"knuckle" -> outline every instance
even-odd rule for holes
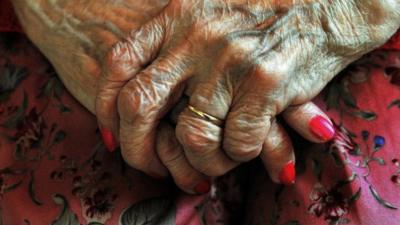
[[[260,144],[252,143],[240,139],[240,140],[231,137],[227,137],[224,141],[224,148],[227,153],[230,157],[236,161],[247,161],[257,157],[260,154],[261,150],[261,146]]]
[[[187,151],[191,151],[192,153],[196,155],[200,155],[207,154],[207,149],[209,149],[213,147],[211,146],[215,146],[215,142],[213,140],[201,133],[190,131],[186,132],[182,134],[181,132],[180,138]]]
[[[289,76],[292,74],[291,70],[287,64],[285,63],[278,63],[271,66],[261,65],[257,66],[254,75],[256,80],[260,82],[261,85],[264,85],[270,88],[279,88],[285,86],[289,81],[291,77]]]
[[[223,53],[228,56],[229,56],[230,60],[235,61],[233,62],[242,61],[246,61],[246,62],[250,61],[250,53],[251,55],[250,47],[241,41],[240,41],[232,35],[227,35],[229,36],[225,37],[223,41],[224,45]]]
[[[135,86],[141,87],[141,92],[147,95],[147,97],[151,98],[155,101],[160,102],[161,105],[168,101],[168,96],[176,90],[179,83],[178,80],[180,76],[178,68],[172,69],[170,68],[174,68],[174,64],[177,68],[180,66],[166,61],[169,60],[164,60],[155,66],[153,65],[149,66],[147,69],[140,74],[140,78],[135,80]]]
[[[109,71],[117,71],[124,67],[125,64],[131,60],[129,53],[128,55],[128,51],[127,44],[124,42],[117,42],[107,53],[105,59],[105,64],[108,68]]]
[[[158,101],[161,101],[158,94],[154,93],[154,91],[151,85],[148,85],[144,82],[138,79],[134,79],[129,82],[120,92],[118,98],[118,110],[122,119],[133,119],[139,117],[142,119],[149,118],[154,118],[157,108],[156,106],[162,104]]]
[[[127,51],[128,51],[128,45],[125,41],[121,41],[114,44],[114,45],[107,54],[106,57],[106,64],[109,65],[117,65],[120,63],[122,63],[130,60],[130,57]]]
[[[244,61],[249,64],[252,64],[257,59],[257,55],[259,55],[254,53],[260,51],[260,46],[262,38],[258,35],[248,31],[236,31],[226,35],[222,38],[222,42],[224,47],[224,51],[231,57],[238,60]]]
[[[215,131],[213,127],[209,127],[205,122],[186,114],[185,112],[179,116],[176,131],[177,138],[183,146],[185,151],[189,151],[195,155],[206,155],[211,153],[209,152],[215,149],[219,146],[220,136],[219,137],[220,131]]]
[[[245,101],[241,102],[242,105],[231,111],[227,119],[227,123],[225,127],[226,133],[230,133],[232,134],[239,133],[242,135],[249,136],[259,132],[266,128],[266,121],[270,121],[270,116],[265,115],[266,109],[264,104],[258,104],[256,105],[251,103],[251,97],[249,97],[249,101]],[[251,109],[247,106],[251,105]],[[265,104],[270,104],[267,101]]]
[[[126,80],[131,77],[138,72],[141,67],[141,57],[140,50],[138,46],[134,46],[127,41],[122,41],[117,43],[106,53],[104,67],[104,71],[103,75],[107,80],[114,81],[121,81]]]
[[[224,139],[223,145],[225,150],[231,158],[235,160],[246,161],[256,157],[260,154],[262,143],[266,136],[268,129],[267,123],[264,121],[269,121],[264,117],[256,114],[250,113],[238,113],[237,115],[233,114],[234,118],[228,121],[225,128]]]

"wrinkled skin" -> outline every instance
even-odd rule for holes
[[[317,1],[282,1],[278,4],[273,1],[204,1],[172,0],[162,13],[145,25],[125,42],[119,43],[110,54],[108,60],[110,70],[105,75],[107,81],[101,84],[97,107],[97,113],[100,123],[118,132],[124,157],[132,166],[151,173],[155,172],[154,151],[158,151],[163,162],[162,152],[167,148],[157,146],[156,131],[158,121],[178,98],[187,81],[186,93],[190,98],[190,104],[199,110],[225,121],[224,127],[218,126],[197,116],[186,108],[177,120],[176,136],[182,148],[168,137],[174,149],[167,149],[177,157],[174,161],[187,160],[184,172],[193,169],[209,176],[222,175],[240,162],[247,161],[261,154],[273,179],[277,181],[277,174],[284,164],[293,158],[286,135],[273,118],[289,106],[300,105],[310,100],[344,67],[365,53],[384,43],[399,27],[398,1]],[[305,128],[307,123],[299,122],[297,128],[306,137],[312,138]],[[101,110],[117,103],[120,123],[115,112]],[[293,122],[295,109],[286,114],[287,119]],[[272,135],[276,140],[269,140]]]
[[[82,1],[70,5],[67,1],[55,1],[61,11],[68,12],[71,17],[66,17],[45,1],[15,1],[18,13],[29,36],[51,61],[68,88],[86,107],[97,115],[100,126],[110,129],[119,140],[125,160],[134,167],[153,175],[165,176],[167,168],[182,189],[192,193],[195,185],[207,176],[220,176],[240,163],[261,156],[272,178],[277,182],[280,169],[294,158],[289,138],[274,118],[287,108],[283,115],[287,122],[306,138],[315,142],[323,142],[309,132],[308,122],[315,115],[324,115],[316,106],[307,102],[319,92],[334,75],[363,54],[384,43],[399,26],[399,0],[375,1],[319,1],[227,0],[171,0],[168,5],[161,1],[148,1],[148,5],[142,2],[135,5],[134,1],[115,1],[101,4],[119,5],[118,17],[112,16],[114,7],[96,7],[97,1]],[[167,123],[158,124],[161,118],[180,98],[184,91],[190,98],[190,104],[200,110],[224,121],[223,128],[199,117],[186,108],[177,118],[176,139],[172,127]],[[47,34],[45,38],[32,27],[32,23]],[[145,16],[138,16],[133,9],[139,12],[150,9]],[[92,9],[94,13],[90,17],[84,9]],[[143,21],[148,22],[135,31]],[[146,8],[155,2],[157,6]]]
[[[98,0],[94,1],[90,0],[71,1],[65,0],[13,0],[16,12],[25,31],[31,40],[52,63],[66,87],[90,112],[95,113],[95,99],[99,77],[101,76],[102,66],[106,53],[110,51],[113,45],[120,41],[156,15],[168,2],[168,0],[122,0],[118,1]]]

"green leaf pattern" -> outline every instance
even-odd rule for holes
[[[133,205],[124,211],[121,216],[119,225],[175,225],[175,213],[176,209],[171,199],[167,198],[154,198],[139,202]]]
[[[62,208],[61,209],[59,215],[52,223],[52,225],[80,225],[78,218],[76,214],[72,212],[69,206],[68,202],[64,196],[59,194],[55,194],[53,197],[53,201],[58,205]]]

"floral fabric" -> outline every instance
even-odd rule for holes
[[[328,85],[315,102],[324,109],[336,124],[337,134],[332,142],[322,145],[308,143],[293,133],[292,137],[295,145],[298,177],[295,186],[289,187],[273,184],[258,159],[243,165],[224,176],[215,179],[210,193],[202,196],[190,196],[179,191],[170,180],[155,180],[127,167],[118,151],[111,153],[105,150],[98,132],[95,117],[83,108],[64,88],[51,66],[23,34],[0,33],[0,224],[7,225],[34,224],[73,225],[85,224],[96,225],[229,225],[274,225],[345,224],[382,225],[397,224],[400,218],[400,116],[400,44],[398,33],[384,48],[374,51],[351,65]]]

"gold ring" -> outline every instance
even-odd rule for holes
[[[219,126],[223,124],[223,121],[215,117],[201,111],[190,105],[188,105],[189,110],[191,111],[200,117],[215,124]]]

